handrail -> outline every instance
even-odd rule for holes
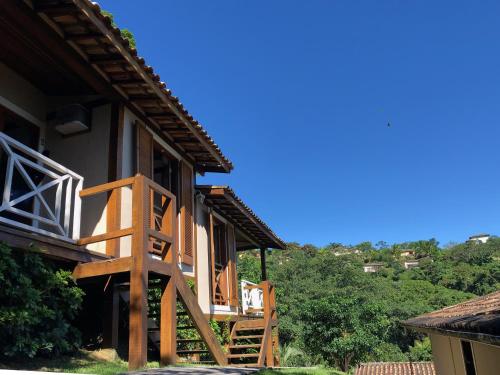
[[[0,147],[7,156],[6,171],[2,202],[0,209],[0,221],[19,228],[65,241],[74,243],[80,237],[80,217],[81,203],[79,194],[83,186],[83,177],[60,164],[3,133],[0,131]],[[55,196],[51,199],[43,194],[55,187]],[[16,173],[22,180],[16,179]],[[24,218],[28,220],[20,220],[19,217]]]
[[[149,213],[149,217],[144,214],[144,218],[148,223],[145,233],[149,238],[149,243],[153,239],[172,246],[176,240],[176,222],[177,222],[175,209],[176,203],[176,198],[172,193],[151,180],[140,174],[135,176],[91,187],[80,191],[80,198],[85,198],[96,195],[105,193],[112,194],[115,190],[130,186],[134,192],[134,186],[143,186],[145,190],[145,194],[149,195],[149,207],[137,207],[137,212],[133,212],[133,215],[139,214],[139,211]],[[81,246],[104,241],[113,240],[123,237],[134,235],[137,228],[131,227],[112,230],[105,233],[80,238],[77,242]],[[154,215],[154,194],[159,194],[161,199],[163,212],[157,220],[151,216]],[[161,255],[150,246],[148,250],[151,253]],[[159,227],[156,226],[159,222]]]

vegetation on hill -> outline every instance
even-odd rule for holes
[[[441,248],[435,239],[391,245],[381,242],[374,246],[368,241],[352,247],[334,243],[323,248],[307,245],[289,244],[286,251],[274,251],[268,254],[268,274],[276,288],[280,335],[286,366],[325,364],[345,371],[361,361],[413,361],[428,360],[432,359],[429,340],[422,335],[403,329],[400,322],[411,317],[497,290],[500,286],[500,238],[492,238],[485,244],[467,243]],[[238,271],[241,278],[258,282],[260,275],[260,261],[256,252],[246,252],[239,255]],[[373,273],[364,273],[363,265],[369,262],[380,262],[385,264],[380,271]],[[410,259],[419,260],[419,268],[405,269],[404,261]],[[415,250],[414,256],[409,258],[401,255],[403,249]]]

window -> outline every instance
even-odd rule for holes
[[[473,353],[471,343],[468,341],[461,341],[462,350],[466,375],[476,375],[476,371],[474,361]]]

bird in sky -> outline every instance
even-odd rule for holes
[[[391,127],[391,123],[389,121],[387,124],[387,127]]]

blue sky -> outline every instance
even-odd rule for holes
[[[229,184],[284,240],[324,245],[330,242],[357,243],[365,240],[395,242],[435,237],[442,243],[465,240],[468,235],[478,232],[500,233],[500,36],[498,22],[500,2],[440,2],[293,0],[253,1],[128,1],[107,0],[99,2],[103,8],[112,12],[118,25],[135,33],[139,52],[208,131],[236,166],[231,175],[211,174],[199,180],[204,183]]]

